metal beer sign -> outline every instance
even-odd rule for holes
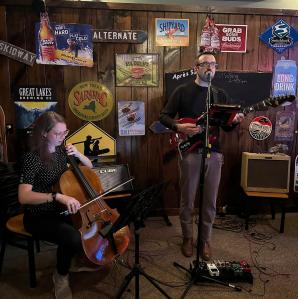
[[[287,49],[291,47],[293,47],[294,43],[298,40],[298,32],[291,26],[286,22],[284,20],[280,19],[272,26],[260,35],[260,39],[269,47],[276,51],[277,53],[281,53]]]
[[[0,40],[0,54],[4,55],[13,59],[19,61],[28,65],[33,66],[34,63],[36,59],[36,55],[33,53],[21,48],[4,41]]]
[[[92,30],[93,42],[103,42],[124,43],[143,43],[147,38],[147,34],[145,31],[137,30],[110,30],[98,29],[94,29]]]

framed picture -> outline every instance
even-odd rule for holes
[[[131,86],[154,87],[158,86],[158,54],[115,54],[116,76],[116,86]]]

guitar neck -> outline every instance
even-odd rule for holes
[[[270,97],[251,106],[246,107],[242,109],[242,113],[245,115],[246,115],[251,112],[263,110],[268,107],[277,107],[282,104],[286,102],[290,102],[294,101],[295,97],[294,95],[284,95],[286,96]]]

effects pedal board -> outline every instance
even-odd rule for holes
[[[233,261],[228,261],[214,260],[211,262],[199,262],[199,267],[203,275],[209,276],[225,282],[244,282],[248,283],[253,284],[253,278],[251,269],[248,263],[244,260],[239,262]]]

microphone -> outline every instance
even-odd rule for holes
[[[207,70],[205,73],[206,78],[209,83],[211,81],[212,71],[211,70]]]

